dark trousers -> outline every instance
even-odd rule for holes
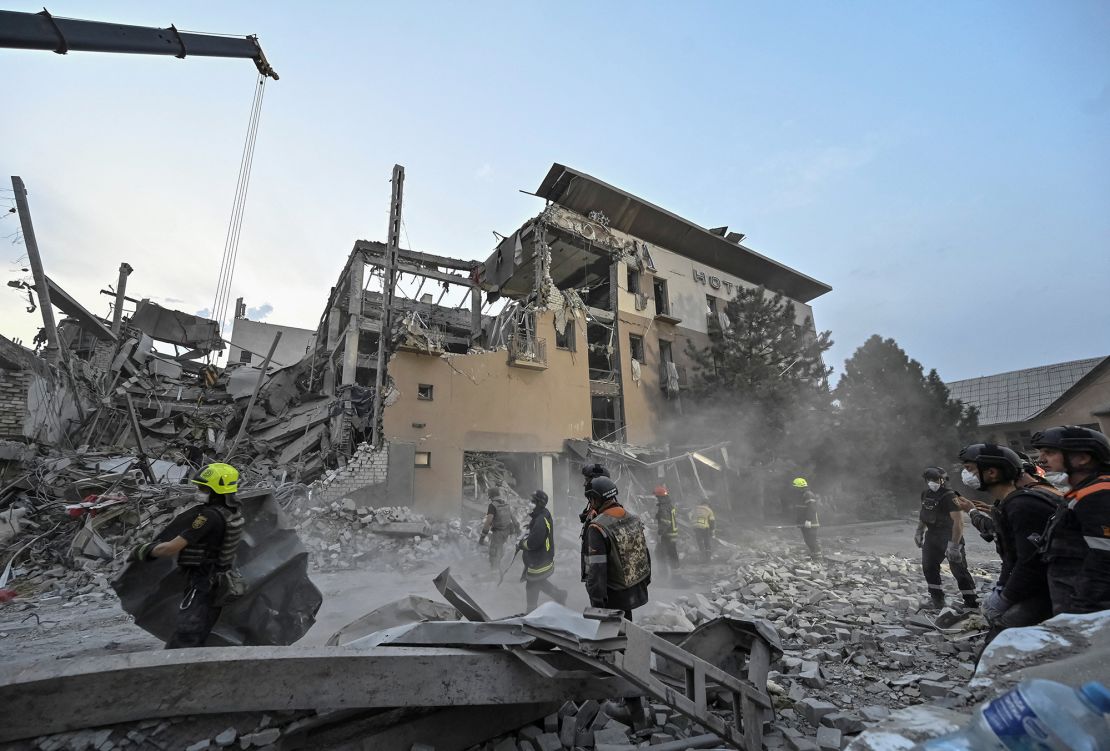
[[[1057,558],[1052,559],[1047,568],[1047,578],[1051,600],[1053,615],[1071,612],[1075,612],[1072,608],[1073,599],[1076,593],[1075,583],[1076,577],[1082,566],[1084,560],[1077,558]]]
[[[706,528],[700,528],[696,527],[694,530],[696,543],[702,558],[703,562],[709,562],[711,557],[712,533],[710,529]]]
[[[924,538],[922,550],[922,570],[928,586],[930,597],[939,604],[945,600],[940,571],[941,562],[946,559],[946,548],[951,539],[950,531],[941,530],[941,532],[931,534],[927,531]],[[966,553],[963,539],[960,539],[960,547],[965,557],[959,562],[948,561],[949,568],[958,585],[965,604],[971,606],[978,604],[975,585],[966,564]]]
[[[1015,604],[1008,609],[992,625],[986,636],[983,647],[990,643],[999,633],[1008,628],[1019,628],[1039,624],[1053,615],[1052,602],[1046,597],[1025,600]]]
[[[179,608],[177,625],[174,633],[166,644],[166,649],[203,647],[222,610],[213,604],[215,578],[211,570],[199,569],[188,572],[188,585]]]
[[[679,567],[679,560],[677,548],[676,537],[668,535],[661,535],[658,543],[656,547],[656,558],[660,563],[661,570],[665,572],[669,569],[677,570]]]
[[[490,532],[489,551],[489,562],[492,569],[499,570],[506,542],[509,536],[509,530],[493,530]]]
[[[565,604],[567,599],[568,593],[555,585],[549,577],[542,579],[526,579],[526,612],[532,612],[538,606],[539,596],[541,592],[545,593],[549,598],[561,604]]]
[[[802,526],[801,529],[803,538],[810,554],[811,558],[818,559],[821,555],[821,549],[818,537],[818,527],[806,527]]]

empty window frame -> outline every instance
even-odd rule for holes
[[[594,440],[620,440],[618,435],[619,429],[616,400],[612,397],[604,396],[591,396],[592,436]]]
[[[431,401],[434,397],[434,386],[430,384],[418,384],[417,396],[419,400],[424,400]]]
[[[414,464],[416,468],[431,468],[431,453],[426,451],[417,451],[415,454],[415,459]]]
[[[646,363],[644,351],[644,341],[642,336],[631,334],[629,336],[629,348],[631,359],[636,360],[642,364]]]
[[[641,275],[639,271],[629,266],[627,272],[627,292],[634,294],[639,294],[641,291]]]
[[[564,331],[561,334],[556,326],[555,331],[555,342],[556,348],[571,351],[576,351],[576,338],[575,325],[573,320],[567,320]]]
[[[660,360],[663,363],[673,362],[673,355],[672,342],[667,340],[660,339],[658,343],[659,344]]]
[[[243,350],[240,352],[239,361],[240,363],[249,364],[252,362],[252,353],[249,351]]]
[[[656,277],[653,281],[653,289],[656,308],[656,315],[670,315],[670,311],[667,284],[666,280]]]

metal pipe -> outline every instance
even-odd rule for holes
[[[113,318],[111,330],[118,337],[121,327],[122,322],[123,304],[126,298],[125,294],[128,276],[132,273],[133,269],[128,263],[124,262],[120,264],[115,299],[115,306],[113,312]]]
[[[32,271],[47,339],[45,354],[46,361],[52,365],[58,362],[60,351],[60,344],[45,274],[30,213],[25,185],[21,177],[13,175],[11,178],[25,246]]]
[[[250,422],[250,417],[259,392],[266,376],[268,367],[283,333],[278,331],[275,336],[270,348],[261,366],[260,372],[237,434],[224,457],[230,459],[244,435]]]

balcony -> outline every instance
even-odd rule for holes
[[[546,370],[548,366],[547,361],[546,340],[516,334],[509,338],[508,342],[509,364],[511,366],[534,370]]]

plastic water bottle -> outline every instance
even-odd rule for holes
[[[1049,680],[1033,679],[1025,681],[980,709],[963,730],[929,741],[916,747],[925,751],[1110,751],[1110,725],[1107,717],[1110,713],[1110,690],[1098,682],[1090,682],[1078,689]]]

